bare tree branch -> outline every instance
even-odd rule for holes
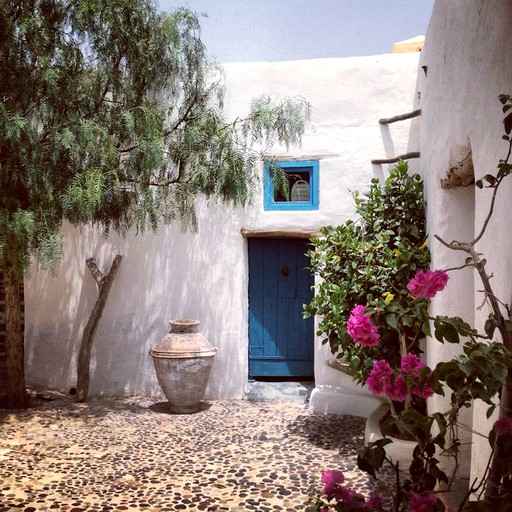
[[[90,375],[89,374],[91,353],[95,334],[100,319],[101,319],[106,302],[116,274],[122,259],[122,255],[116,255],[108,274],[104,275],[99,270],[93,257],[86,260],[87,265],[90,270],[92,275],[99,287],[99,295],[96,301],[84,331],[80,347],[77,366],[77,391],[76,398],[78,402],[83,402],[87,400],[88,396]]]
[[[89,258],[85,261],[90,271],[98,286],[101,286],[104,276],[97,266],[94,258]]]

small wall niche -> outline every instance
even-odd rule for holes
[[[450,160],[449,168],[445,178],[441,180],[441,187],[444,189],[448,189],[458,187],[465,187],[474,184],[475,181],[471,145],[468,140],[468,144],[457,148],[452,151],[452,157]]]

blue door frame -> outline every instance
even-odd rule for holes
[[[305,254],[308,249],[309,239],[272,239],[248,238],[249,258],[249,377],[306,377],[313,376],[314,330],[313,318],[303,319],[303,305],[310,302],[313,296],[313,288],[314,278],[308,269],[309,261]]]

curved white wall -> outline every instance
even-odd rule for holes
[[[499,159],[505,158],[507,146],[501,139],[503,132],[501,105],[497,96],[502,93],[512,93],[512,40],[509,35],[512,24],[512,9],[509,0],[437,0],[427,34],[420,65],[426,67],[426,74],[420,71],[419,88],[421,92],[422,123],[421,130],[421,165],[427,192],[429,230],[431,235],[438,234],[446,240],[470,241],[480,229],[487,214],[490,196],[489,191],[473,188],[442,190],[439,181],[445,178],[448,168],[461,157],[464,148],[471,147],[476,179],[488,173],[495,173]],[[500,190],[495,212],[486,234],[478,244],[476,249],[487,258],[488,272],[493,274],[492,284],[498,297],[509,304],[512,296],[512,234],[509,205],[512,192],[512,178]],[[462,316],[482,330],[489,309],[475,310],[483,301],[481,281],[470,270],[452,273],[448,288],[433,301],[432,313]],[[453,267],[464,262],[465,254],[444,249],[437,241],[432,240],[433,268]],[[488,448],[487,440],[473,435],[472,477],[482,474]],[[428,348],[429,363],[434,364],[453,355],[460,348],[441,344],[432,339]],[[485,408],[476,405],[472,415],[473,428],[487,434],[491,425],[485,418]]]
[[[226,65],[227,111],[230,118],[244,115],[252,98],[267,92],[276,97],[305,96],[313,106],[313,119],[300,149],[276,148],[275,155],[285,158],[320,159],[320,209],[316,211],[292,212],[264,212],[262,196],[257,193],[251,206],[240,211],[198,200],[199,234],[182,233],[179,226],[162,227],[158,233],[138,236],[131,233],[124,239],[112,234],[107,240],[91,228],[74,229],[65,225],[65,254],[57,278],[35,269],[26,285],[26,355],[28,380],[34,383],[66,391],[75,384],[76,356],[84,326],[97,295],[94,282],[85,264],[86,257],[95,257],[101,269],[107,270],[115,254],[124,255],[95,339],[92,360],[91,393],[117,394],[122,393],[160,393],[148,351],[168,330],[167,321],[172,318],[193,317],[201,320],[201,330],[218,349],[207,391],[207,398],[239,398],[244,396],[248,369],[248,268],[246,240],[240,235],[240,229],[314,229],[327,224],[336,224],[353,217],[353,204],[349,190],[366,189],[372,176],[371,159],[389,156],[383,143],[377,119],[410,111],[413,100],[419,54],[400,54],[358,58]],[[326,351],[318,342],[316,369],[317,384],[338,384],[339,374],[325,366]],[[409,134],[409,122],[392,127],[392,140],[397,153],[406,151]]]

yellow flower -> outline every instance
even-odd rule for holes
[[[428,238],[427,238],[422,245],[421,248],[427,248],[429,246],[429,242]]]
[[[400,250],[396,249],[393,252],[394,256],[397,257],[400,255]]]
[[[388,292],[386,295],[385,300],[385,301],[388,305],[394,298],[394,294],[392,294]]]

